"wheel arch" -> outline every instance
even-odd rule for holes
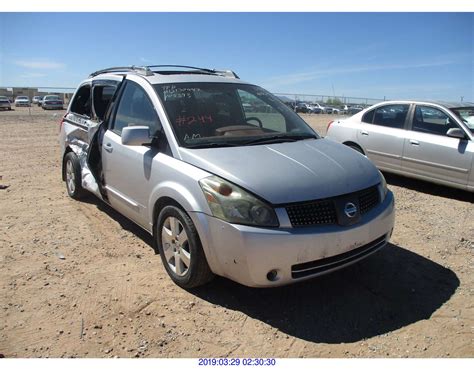
[[[159,198],[158,198],[154,205],[153,210],[152,216],[153,224],[153,232],[155,232],[156,225],[156,221],[158,217],[159,214],[164,207],[171,205],[175,206],[179,208],[187,213],[183,206],[178,202],[174,199],[168,196],[163,196]]]
[[[218,274],[222,272],[222,268],[210,245],[208,229],[210,227],[206,224],[204,213],[210,214],[210,210],[206,210],[200,205],[198,200],[185,188],[177,183],[173,187],[170,183],[164,187],[161,187],[159,191],[152,196],[155,200],[150,204],[154,205],[150,208],[152,211],[150,217],[152,217],[150,225],[152,230],[153,242],[155,251],[158,251],[156,244],[157,223],[159,212],[165,207],[169,205],[174,205],[186,213],[192,219],[205,255],[212,272]]]
[[[73,151],[69,145],[65,148],[62,159],[62,181],[65,181],[66,179],[66,166],[65,164],[66,156],[69,152],[73,152]]]
[[[367,155],[365,151],[362,146],[355,142],[351,141],[347,141],[343,142],[344,145],[349,147],[354,148],[357,150],[359,150],[364,154],[362,155]]]

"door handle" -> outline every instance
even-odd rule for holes
[[[418,146],[420,144],[419,141],[411,139],[410,140],[410,144]]]
[[[366,131],[364,130],[360,132],[362,133],[360,134],[368,136],[370,134]]]
[[[110,143],[106,143],[108,144],[104,145],[104,149],[108,152],[112,152],[113,150],[113,148],[111,144]]]

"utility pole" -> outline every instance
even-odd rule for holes
[[[463,100],[464,96],[459,97],[461,98],[461,102],[463,102]]]

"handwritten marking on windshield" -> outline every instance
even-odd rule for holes
[[[213,123],[213,119],[211,115],[200,115],[194,116],[178,116],[175,120],[175,125],[178,126],[190,126],[196,123],[200,123],[201,125]]]

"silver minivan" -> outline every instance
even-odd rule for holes
[[[233,71],[221,71],[183,66],[131,67],[108,68],[94,73],[80,84],[61,123],[59,136],[62,155],[62,176],[70,196],[75,199],[91,192],[151,234],[166,270],[174,282],[186,288],[202,285],[218,274],[251,287],[279,286],[315,277],[355,263],[382,248],[389,241],[394,225],[394,199],[378,169],[366,158],[349,148],[322,138],[280,100],[260,87],[241,81]]]

